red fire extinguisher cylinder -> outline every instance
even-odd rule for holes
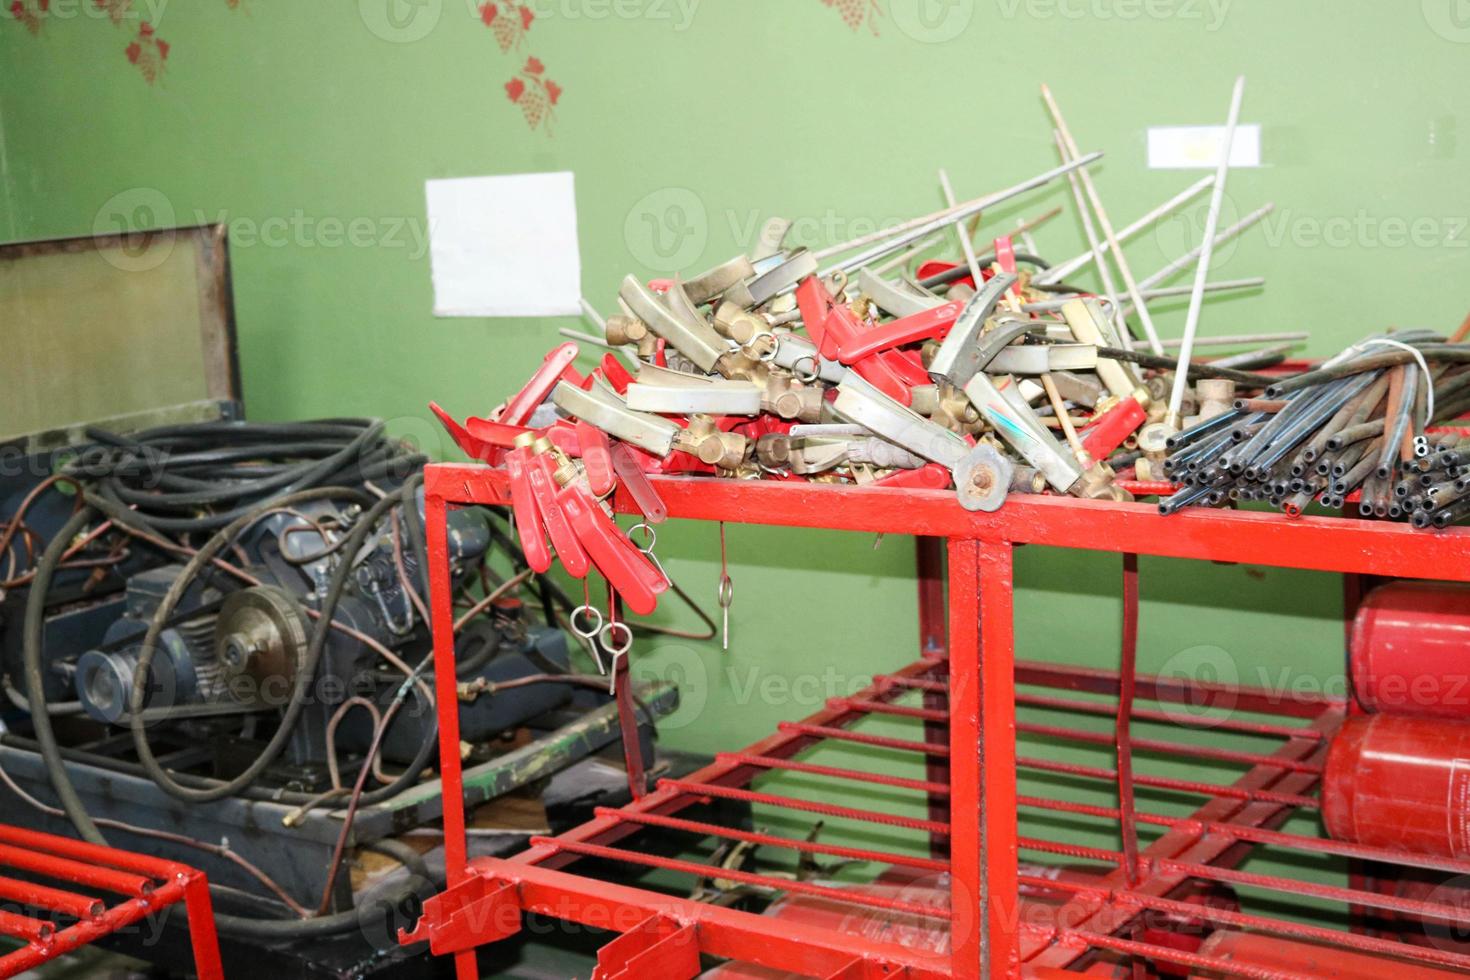
[[[1335,838],[1371,846],[1455,858],[1470,858],[1470,723],[1430,718],[1381,714],[1350,717],[1336,733],[1330,746],[1322,783],[1322,817],[1328,833]]]

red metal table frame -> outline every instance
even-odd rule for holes
[[[0,864],[7,872],[0,876],[0,900],[78,920],[74,924],[60,928],[49,918],[37,918],[9,911],[0,912],[0,934],[26,942],[24,947],[0,957],[0,977],[11,977],[129,927],[150,915],[181,902],[185,905],[197,973],[201,980],[222,980],[223,974],[206,874],[182,864],[0,824]],[[76,886],[126,896],[122,902],[110,905],[101,898],[71,890]],[[30,879],[47,878],[65,883],[67,887],[49,885]],[[27,874],[25,880],[8,876],[8,868]]]
[[[1189,968],[1221,969],[1220,962],[1181,952],[1173,955],[1129,937],[1129,923],[1144,911],[1183,914],[1169,892],[1186,878],[1268,888],[1280,880],[1232,869],[1250,847],[1269,843],[1359,860],[1392,860],[1386,851],[1287,835],[1276,829],[1295,808],[1309,806],[1329,734],[1347,709],[1341,701],[1304,699],[1285,706],[1244,688],[1225,691],[1239,709],[1294,716],[1301,726],[1254,726],[1285,741],[1270,756],[1199,750],[1195,754],[1249,765],[1238,782],[1206,791],[1212,799],[1186,820],[1139,812],[1132,797],[1135,785],[1202,790],[1195,784],[1135,776],[1133,754],[1160,748],[1130,737],[1134,698],[1164,702],[1178,695],[1177,684],[1135,675],[1139,554],[1342,573],[1470,581],[1470,528],[1428,534],[1403,524],[1202,509],[1162,518],[1152,505],[1015,495],[995,514],[965,512],[950,492],[693,478],[655,479],[672,518],[911,535],[919,538],[919,593],[922,660],[683,780],[671,783],[558,838],[534,840],[531,849],[510,860],[467,862],[456,712],[441,712],[440,729],[449,889],[429,901],[411,940],[428,939],[435,953],[455,954],[461,980],[476,977],[474,947],[515,933],[524,909],[623,934],[603,950],[598,977],[694,977],[701,952],[821,978],[1059,976],[1091,949],[1153,957]],[[951,951],[938,955],[595,880],[560,870],[583,856],[638,861],[636,854],[608,846],[646,825],[689,830],[673,814],[703,799],[785,800],[740,788],[771,768],[804,769],[790,758],[820,739],[884,740],[845,731],[855,719],[877,712],[910,716],[923,722],[926,742],[885,746],[922,752],[930,763],[928,781],[894,781],[927,793],[931,819],[911,824],[932,834],[950,872]],[[1016,662],[1013,639],[1013,548],[1024,543],[1122,554],[1125,611],[1122,668],[1116,673]],[[1117,764],[1113,770],[1070,769],[1116,782],[1120,805],[1102,809],[1017,796],[1017,705],[1057,703],[1053,696],[1018,695],[1017,684],[1115,696]],[[444,464],[426,469],[426,510],[439,704],[455,705],[451,594],[444,518],[450,505],[508,503],[503,473],[480,465]],[[1040,927],[1021,921],[1019,852],[1024,849],[1112,862],[1116,870],[1096,886],[1073,886],[1065,924]],[[1122,852],[1051,844],[1019,836],[1017,808],[1039,807],[1112,819],[1122,831]],[[1360,933],[1333,935],[1237,913],[1204,914],[1215,926],[1275,928],[1297,938],[1370,953],[1405,955],[1407,947]],[[1454,917],[1457,910],[1321,885],[1316,896],[1360,907]],[[1470,957],[1433,950],[1413,954],[1426,964],[1464,970]],[[1137,825],[1165,828],[1161,838],[1140,852]],[[924,691],[924,709],[893,705],[896,693]],[[1292,975],[1240,966],[1225,972],[1272,978]],[[699,874],[704,866],[659,860],[652,865]],[[1063,700],[1069,711],[1097,711],[1097,704]],[[1425,864],[1466,873],[1470,865],[1445,861]],[[819,886],[793,884],[787,890],[821,895]],[[1066,767],[1022,759],[1021,765],[1068,771]],[[767,842],[802,850],[802,842],[771,838]],[[844,773],[806,765],[805,770],[840,778]],[[806,850],[842,855],[843,850],[807,845]],[[620,494],[615,509],[633,512]]]

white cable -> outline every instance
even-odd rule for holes
[[[1435,407],[1433,379],[1426,360],[1421,351],[1403,342],[1386,338],[1371,338],[1354,345],[1348,349],[1361,351],[1372,346],[1388,346],[1408,352],[1414,359],[1422,373],[1426,390],[1426,403],[1424,425],[1426,429],[1435,417]],[[1416,441],[1416,454],[1423,455],[1427,452],[1427,443],[1421,435]],[[1422,453],[1420,450],[1420,442],[1424,442]]]

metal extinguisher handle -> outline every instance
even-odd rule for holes
[[[573,482],[558,493],[559,504],[592,561],[629,608],[640,615],[650,615],[656,608],[658,595],[668,588],[668,583],[636,545],[624,535],[585,490]]]
[[[647,521],[656,524],[667,519],[667,508],[631,451],[625,445],[617,444],[611,450],[612,464],[617,475]]]
[[[547,545],[541,517],[527,471],[530,454],[526,448],[517,448],[506,454],[506,465],[512,500],[512,510],[521,544],[528,566],[537,573],[547,572],[551,565],[551,556]]]
[[[573,578],[584,578],[589,570],[589,558],[558,502],[557,494],[558,486],[554,476],[555,464],[552,455],[542,453],[532,457],[527,468],[527,474],[536,504],[557,555],[566,570]]]
[[[963,309],[963,303],[951,302],[897,319],[882,326],[864,331],[857,337],[839,346],[836,359],[847,366],[875,353],[923,340],[940,338],[955,322]]]
[[[1081,433],[1084,449],[1095,459],[1104,460],[1147,421],[1147,411],[1136,397],[1130,396],[1122,399]]]
[[[477,438],[436,403],[429,402],[430,409],[460,449],[472,458],[497,466],[504,454],[502,448],[495,444]]]
[[[558,382],[563,379],[580,350],[577,344],[568,342],[558,346],[548,353],[544,362],[523,388],[508,402],[494,421],[518,425],[524,424],[538,405],[544,401]]]
[[[616,483],[611,451],[611,444],[605,433],[586,422],[579,420],[576,424],[576,432],[588,482],[593,494],[600,498],[612,490]]]

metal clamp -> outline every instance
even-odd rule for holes
[[[896,317],[902,317],[924,312],[944,304],[945,300],[931,294],[925,294],[883,278],[866,268],[858,270],[858,286],[861,294],[869,298],[880,308]]]
[[[567,413],[598,428],[612,436],[661,457],[666,457],[672,450],[675,437],[680,430],[676,424],[655,415],[633,410],[613,391],[595,382],[590,392],[561,381],[552,392],[552,403]]]
[[[636,317],[705,372],[713,372],[716,362],[733,348],[698,313],[680,283],[673,284],[668,293],[668,304],[662,301],[634,276],[627,275],[619,292],[619,297]]]
[[[638,380],[627,387],[627,406],[633,410],[680,415],[703,413],[719,415],[756,415],[760,413],[763,388],[748,381],[710,378],[646,364],[639,372]]]
[[[968,452],[970,447],[959,435],[919,415],[888,396],[852,371],[837,388],[838,394],[832,405],[837,413],[917,455],[952,469]]]
[[[1009,288],[1017,282],[1017,277],[1008,273],[997,273],[971,298],[952,327],[929,365],[930,376],[936,381],[943,380],[962,388],[971,376],[983,370],[985,351],[979,346],[985,325]],[[1018,329],[1010,339],[1025,333],[1025,329]]]
[[[1045,428],[1018,393],[1013,379],[1005,376],[1000,387],[983,371],[974,375],[964,387],[966,395],[1000,436],[1030,464],[1042,473],[1053,488],[1064,493],[1071,489],[1081,477],[1081,468],[1076,459]]]

